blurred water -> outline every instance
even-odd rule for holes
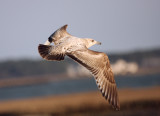
[[[19,99],[32,97],[43,96],[55,95],[64,94],[76,93],[80,92],[93,91],[98,90],[94,79],[92,78],[80,78],[82,79],[69,80],[65,80],[57,82],[52,82],[41,84],[34,85],[22,86],[10,87],[0,88],[0,100]],[[126,77],[128,76],[122,77],[115,77],[115,78],[117,85],[118,88],[138,88],[155,86],[159,86],[160,84],[160,74],[156,74],[158,75],[137,76],[132,76]]]

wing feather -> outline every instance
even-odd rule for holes
[[[118,95],[113,73],[111,69],[108,57],[105,53],[93,51],[86,48],[82,50],[71,51],[73,52],[66,54],[70,57],[88,69],[94,76],[98,87],[102,93],[102,94],[109,102],[115,109],[119,110],[120,108],[119,100],[118,99]]]
[[[67,39],[71,36],[66,30],[68,25],[65,25],[61,27],[54,32],[49,38],[49,40],[54,42],[55,45],[58,45],[60,43],[62,43],[60,42],[64,40],[62,39]]]

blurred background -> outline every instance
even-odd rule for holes
[[[160,6],[160,0],[114,0],[80,0],[16,0],[0,0],[0,39],[1,43],[0,48],[0,115],[5,116],[53,116],[57,115],[62,116],[66,115],[75,116],[79,115],[80,116],[103,116],[107,115],[114,116],[135,116],[139,115],[144,116],[160,116]],[[96,85],[95,81],[91,74],[84,68],[67,57],[63,62],[52,62],[43,60],[39,55],[37,49],[38,45],[44,43],[51,34],[57,29],[65,24],[69,24],[67,31],[72,35],[83,38],[87,37],[102,42],[101,46],[94,46],[90,49],[98,51],[105,52],[109,57],[117,85],[121,107],[121,111],[115,111],[102,96]]]

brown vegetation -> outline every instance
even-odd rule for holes
[[[160,87],[152,87],[154,88],[134,89],[125,89],[119,90],[119,95],[121,106],[121,110],[119,111],[115,111],[101,95],[101,93],[97,91],[95,92],[82,93],[65,95],[55,96],[46,97],[42,98],[36,98],[20,100],[8,101],[1,101],[0,104],[0,113],[1,115],[12,116],[25,116],[25,115],[29,116],[34,115],[43,116],[64,115],[76,116],[79,115],[79,116],[83,115],[88,116],[92,115],[99,116],[110,115],[114,116],[119,115],[117,116],[139,115],[144,116],[142,115],[149,116],[150,114],[154,114],[154,116],[159,115],[160,115]]]

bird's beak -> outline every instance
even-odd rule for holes
[[[96,42],[96,44],[101,45],[101,42]]]

